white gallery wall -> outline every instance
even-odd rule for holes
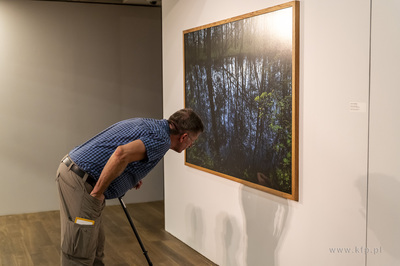
[[[42,1],[1,1],[0,3],[0,209],[0,215],[9,214],[55,210],[59,208],[58,197],[54,178],[61,158],[73,148],[117,121],[136,116],[145,117],[162,118],[161,43],[161,8]],[[161,163],[145,180],[141,190],[128,192],[125,198],[127,202],[163,200],[163,168]]]
[[[398,102],[400,98],[400,87],[398,82],[400,55],[400,19],[399,15],[400,9],[400,1],[392,0],[372,0],[371,53],[371,82],[370,127],[369,178],[368,200],[366,203],[368,207],[368,232],[367,236],[368,246],[381,248],[379,256],[373,255],[373,250],[368,256],[368,266],[393,265],[400,265],[400,186],[400,121],[399,117],[400,111],[400,106]]]
[[[398,265],[399,203],[399,141],[398,104],[399,88],[395,79],[398,73],[399,21],[398,15],[399,5],[393,1],[372,1],[374,8],[372,24],[372,52],[370,46],[371,0],[338,1],[302,0],[300,4],[300,107],[299,202],[287,200],[242,185],[226,179],[191,168],[184,165],[184,154],[168,153],[165,159],[165,229],[219,265],[241,265],[258,266],[281,265],[346,265],[350,266],[373,265]],[[279,0],[203,0],[193,1],[163,0],[163,62],[164,116],[184,106],[183,47],[183,31],[189,29],[287,2]],[[371,110],[369,110],[370,76],[372,81],[371,92]],[[355,103],[361,108],[357,110],[350,107]],[[372,54],[372,65],[370,74],[370,54]],[[388,38],[395,38],[389,46]]]

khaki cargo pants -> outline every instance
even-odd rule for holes
[[[86,182],[87,174],[82,178],[69,169],[74,164],[72,163],[68,168],[62,161],[57,172],[57,181],[60,199],[61,240],[61,266],[82,265],[103,265],[105,235],[102,223],[102,211],[105,205],[105,201],[102,202],[89,195],[93,187]]]

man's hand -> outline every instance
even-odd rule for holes
[[[140,189],[140,187],[141,187],[143,183],[141,179],[134,187],[136,190]]]
[[[105,199],[105,198],[104,194],[97,193],[93,193],[93,191],[90,195],[95,198],[101,201],[102,203]]]

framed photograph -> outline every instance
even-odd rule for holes
[[[183,32],[184,52],[185,107],[194,109],[202,118],[205,126],[205,131],[199,138],[197,143],[185,152],[185,165],[202,170],[287,199],[298,200],[298,182],[299,82],[299,1],[294,1],[188,30]]]

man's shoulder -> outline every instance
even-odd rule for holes
[[[148,127],[160,130],[160,129],[163,130],[167,128],[168,126],[168,121],[164,119],[158,120],[160,119],[145,118],[141,118],[141,123],[142,123],[148,126]]]
[[[155,134],[162,138],[169,137],[169,128],[168,121],[164,119],[158,120],[160,119],[144,118],[132,118],[125,120],[119,122],[114,125],[117,131],[126,131],[132,133],[138,134],[143,137],[147,135],[154,137]]]
[[[168,124],[168,121],[165,119],[146,118],[141,118],[137,117],[135,118],[131,118],[124,120],[121,121],[116,124],[127,124],[136,123],[153,124],[157,124],[163,125]]]

